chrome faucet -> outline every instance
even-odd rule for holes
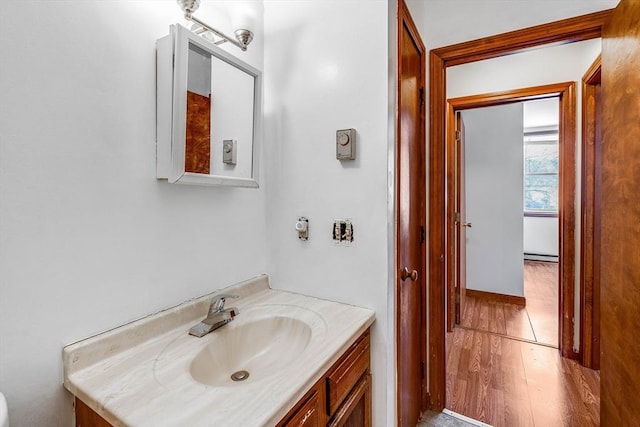
[[[226,299],[230,298],[234,299],[238,298],[238,295],[218,295],[213,298],[209,308],[207,317],[198,324],[194,326],[190,329],[189,334],[197,337],[201,337],[225,325],[230,322],[239,314],[239,310],[236,307],[224,309]]]

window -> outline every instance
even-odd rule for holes
[[[557,216],[558,208],[559,161],[558,152],[558,130],[547,131],[525,132],[524,139],[524,214]]]

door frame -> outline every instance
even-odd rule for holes
[[[603,25],[612,13],[612,9],[598,12],[462,43],[435,49],[430,52],[429,77],[430,109],[429,154],[428,216],[429,236],[428,264],[429,268],[429,298],[428,309],[429,331],[429,391],[431,408],[437,411],[444,409],[446,397],[446,349],[445,342],[446,320],[447,252],[447,210],[446,125],[446,67],[493,58],[552,43],[560,44],[581,41],[601,37]],[[565,218],[566,221],[575,222],[573,218]]]
[[[575,237],[574,233],[575,211],[574,203],[575,197],[575,133],[576,94],[574,82],[558,83],[491,93],[452,98],[447,101],[447,145],[445,153],[448,168],[452,169],[456,160],[454,153],[456,113],[471,109],[489,107],[521,102],[555,97],[559,98],[559,212],[558,216],[559,226],[559,276],[558,281],[559,309],[559,346],[562,352],[573,352],[574,323],[566,320],[574,319],[575,281]],[[454,244],[448,244],[449,255],[446,260],[447,268],[453,270],[456,264],[455,253],[455,230],[457,226],[455,219],[455,203],[456,199],[455,182],[449,179],[447,183],[447,219],[448,241]],[[447,299],[450,313],[452,309],[452,299],[455,289],[455,275],[448,275]],[[447,326],[451,327],[450,319]]]
[[[448,305],[448,331],[452,331],[454,323],[460,325],[466,300],[466,200],[462,196],[466,194],[466,175],[464,167],[465,158],[464,154],[466,150],[465,143],[465,129],[461,111],[448,111],[454,115],[447,120],[452,124],[448,129],[448,152],[453,159],[451,166],[453,171],[452,196],[449,202],[454,214],[452,241],[453,260],[449,262],[453,268],[447,297]]]
[[[420,203],[422,221],[421,238],[422,238],[420,259],[422,264],[417,270],[424,273],[424,277],[415,282],[421,286],[420,313],[412,313],[420,317],[420,338],[422,378],[420,380],[420,412],[424,412],[430,406],[427,382],[426,368],[427,354],[427,272],[425,224],[427,219],[426,206],[426,172],[425,168],[426,158],[426,101],[425,97],[426,79],[426,66],[427,50],[423,43],[416,25],[404,0],[398,0],[397,31],[397,95],[396,128],[395,150],[396,154],[395,165],[396,170],[395,195],[396,212],[395,231],[395,297],[396,337],[395,341],[396,355],[396,413],[398,425],[400,425],[400,407],[403,403],[401,398],[402,394],[400,388],[399,371],[408,365],[407,361],[403,359],[400,349],[401,322],[399,317],[407,314],[401,311],[398,302],[401,283],[400,272],[403,267],[400,257],[401,248],[404,244],[402,240],[400,217],[402,213],[400,171],[402,154],[400,149],[402,128],[402,118],[400,114],[401,96],[401,74],[402,37],[403,27],[407,29],[424,59],[421,63],[420,78],[418,85],[421,91],[420,117],[417,118],[420,125],[419,141],[421,145],[421,158],[412,160],[422,168],[421,188],[418,200],[413,200],[414,194],[411,194],[411,203]]]
[[[601,56],[598,57],[582,77],[582,138],[581,205],[580,266],[581,264],[580,285],[581,296],[580,301],[580,352],[583,366],[593,369],[600,369],[600,230],[601,200],[601,116],[598,112],[598,105],[601,101],[601,93],[599,87],[601,80]]]

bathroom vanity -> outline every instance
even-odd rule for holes
[[[357,340],[305,395],[283,419],[277,426],[321,426],[325,425],[333,427],[342,426],[364,426],[368,427],[372,426],[370,358],[370,337],[368,331],[363,334]]]
[[[375,314],[367,309],[271,289],[265,275],[250,280],[65,347],[63,351],[64,385],[75,396],[76,426],[240,426],[371,426],[370,328]],[[206,317],[209,304],[216,295],[221,293],[240,296],[232,303],[240,313],[230,323],[200,338],[189,335],[189,329]]]

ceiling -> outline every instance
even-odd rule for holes
[[[619,0],[406,0],[427,49],[431,49],[550,22],[612,8],[618,4]]]

